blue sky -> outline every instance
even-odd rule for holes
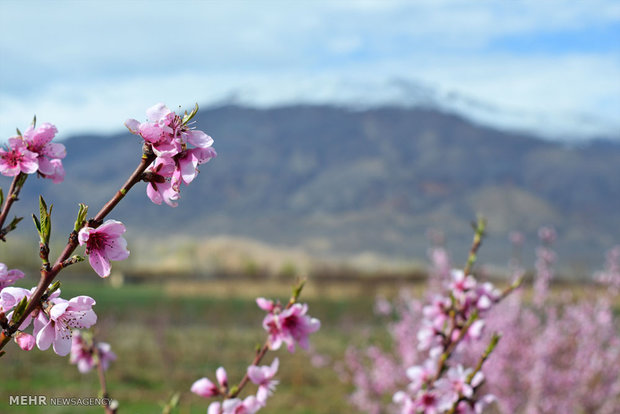
[[[62,136],[78,132],[116,132],[126,118],[144,119],[144,109],[161,100],[171,107],[190,107],[196,101],[205,106],[233,100],[262,107],[297,102],[371,105],[407,99],[407,93],[394,80],[414,83],[441,100],[456,93],[466,98],[450,105],[480,121],[500,126],[532,130],[558,138],[576,134],[614,133],[620,126],[620,1],[467,1],[463,0],[375,1],[82,1],[0,1],[0,138],[5,139],[18,127],[24,129],[35,112],[40,120],[57,123]],[[493,113],[470,108],[471,100],[502,111]]]

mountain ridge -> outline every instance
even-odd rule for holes
[[[620,242],[620,185],[620,143],[599,141],[564,146],[525,134],[511,133],[477,125],[462,117],[430,109],[386,107],[362,110],[322,105],[301,105],[262,109],[230,105],[199,111],[194,125],[214,137],[218,158],[200,167],[201,173],[188,188],[183,188],[178,209],[155,205],[147,199],[143,183],[136,186],[110,217],[126,222],[130,234],[151,235],[154,242],[165,242],[166,231],[182,231],[198,238],[225,234],[253,238],[276,245],[295,246],[319,256],[347,256],[368,252],[396,258],[425,256],[428,243],[425,234],[430,227],[444,232],[457,260],[464,258],[471,238],[469,223],[479,212],[489,217],[489,235],[482,253],[483,261],[506,264],[511,253],[507,239],[509,230],[521,230],[527,235],[530,262],[539,225],[557,226],[559,256],[571,265],[600,266],[606,249]],[[117,190],[140,160],[140,138],[126,133],[107,137],[79,136],[65,139],[68,155],[64,162],[67,173],[66,183],[52,186],[47,180],[28,180],[16,213],[27,217],[36,209],[36,195],[42,193],[49,203],[54,203],[54,229],[70,228],[79,202],[87,202],[93,213]]]

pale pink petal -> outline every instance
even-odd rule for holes
[[[213,402],[209,405],[208,409],[207,414],[222,414],[220,402]]]
[[[86,244],[89,239],[90,235],[91,232],[95,230],[94,228],[90,227],[84,227],[79,231],[78,236],[78,241],[80,245],[82,245]]]
[[[203,148],[207,148],[213,144],[213,139],[202,131],[198,130],[192,130],[187,133],[187,141],[196,147]]]
[[[127,240],[121,237],[115,239],[109,240],[109,250],[107,250],[107,256],[109,260],[118,261],[124,260],[129,257],[130,253],[127,249]]]
[[[64,145],[60,143],[50,143],[45,146],[44,151],[44,155],[49,156],[47,157],[53,158],[62,159],[66,157],[66,149]]]
[[[262,370],[257,366],[253,365],[248,367],[247,372],[249,378],[254,384],[259,385],[263,383],[265,379],[265,376]]]
[[[57,336],[53,343],[53,348],[55,353],[60,356],[64,356],[68,355],[71,349],[71,338],[70,333],[62,332],[59,336],[57,332]],[[68,330],[68,328],[65,329]]]
[[[51,160],[45,157],[39,157],[38,162],[38,169],[40,173],[46,175],[50,175],[54,173],[55,171],[55,167],[51,162]]]
[[[275,306],[273,301],[271,300],[266,299],[262,297],[256,298],[256,302],[259,307],[260,308],[268,312],[271,312],[274,308]]]
[[[202,164],[207,162],[211,159],[216,157],[217,155],[216,151],[212,148],[208,148],[196,148],[192,150],[192,153],[196,156],[198,160],[198,164]]]
[[[109,262],[107,258],[103,257],[99,250],[92,250],[89,255],[89,262],[91,266],[100,277],[108,277],[110,273],[111,267]]]
[[[127,128],[132,134],[138,134],[140,126],[140,122],[134,119],[127,119],[124,124]]]
[[[52,320],[56,320],[63,315],[71,304],[67,301],[64,302],[55,304],[51,309],[49,313],[50,317]]]
[[[146,110],[147,119],[152,122],[161,120],[165,118],[171,111],[167,108],[165,104],[159,103],[154,105]]]
[[[158,188],[157,189],[158,184],[152,182],[148,184],[146,189],[147,195],[152,202],[158,205],[161,205],[163,201],[163,196],[159,193]]]
[[[36,335],[36,341],[37,347],[41,350],[47,350],[55,339],[55,331],[53,321],[50,320]]]
[[[125,233],[126,229],[122,222],[116,220],[108,219],[100,226],[97,229],[98,232],[104,232],[112,236],[118,236]]]

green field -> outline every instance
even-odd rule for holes
[[[239,380],[253,357],[255,346],[266,338],[261,323],[264,313],[254,304],[253,296],[275,294],[283,300],[287,300],[288,287],[273,283],[251,282],[246,281],[210,282],[194,286],[133,285],[114,288],[105,283],[68,283],[61,296],[68,298],[81,294],[91,295],[97,302],[95,309],[99,317],[95,333],[100,340],[110,342],[118,357],[107,373],[109,394],[120,402],[120,412],[136,414],[161,412],[160,403],[176,391],[182,392],[179,413],[205,413],[209,402],[188,392],[192,382],[204,375],[214,379],[214,370],[221,365],[226,367],[231,382]],[[0,413],[76,413],[103,412],[100,407],[8,407],[9,395],[44,395],[50,397],[97,397],[98,381],[96,373],[80,374],[66,357],[58,357],[52,350],[23,352],[12,342],[1,361]],[[268,413],[336,413],[352,411],[344,399],[350,391],[330,366],[321,368],[311,365],[309,353],[299,349],[292,355],[284,349],[266,355],[266,363],[277,355],[281,359],[280,385],[268,405]],[[307,298],[311,314],[323,321],[323,328],[310,339],[316,351],[335,360],[340,360],[346,346],[355,341],[362,327],[380,323],[372,315],[374,295],[357,295],[344,298],[336,289],[330,289],[330,294],[309,288]],[[246,390],[252,394],[255,390],[251,383]]]

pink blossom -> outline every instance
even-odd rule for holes
[[[21,173],[31,174],[37,171],[39,167],[37,159],[37,154],[28,150],[25,141],[20,138],[15,137],[8,140],[8,149],[0,148],[0,173],[6,176],[15,176]]]
[[[197,176],[198,172],[197,166],[205,163],[216,156],[217,154],[213,148],[193,148],[181,152],[174,156],[177,167],[175,171],[175,176],[178,181],[188,185]]]
[[[263,405],[253,396],[248,396],[243,400],[236,398],[224,400],[224,403],[216,402],[211,403],[208,409],[208,414],[253,414],[259,411]]]
[[[125,239],[121,236],[126,230],[124,226],[120,221],[112,220],[106,220],[99,228],[84,227],[79,231],[78,238],[80,246],[86,244],[86,254],[89,255],[89,261],[92,267],[99,276],[104,277],[109,276],[111,268],[110,261],[118,261],[126,259],[129,255],[129,251],[126,249],[127,243]]]
[[[23,278],[25,276],[23,272],[17,269],[8,270],[7,266],[3,263],[0,263],[0,289],[2,289],[13,284],[18,280]]]
[[[180,198],[178,184],[179,186],[178,178],[176,182],[173,176],[176,168],[174,161],[170,158],[164,157],[159,157],[147,168],[146,173],[150,173],[149,182],[146,189],[148,198],[156,204],[161,205],[162,201],[172,207],[176,207],[178,203],[174,202]]]
[[[393,399],[394,403],[400,406],[399,414],[416,414],[417,412],[416,405],[409,395],[402,391],[399,391],[394,394]]]
[[[65,177],[65,172],[64,168],[60,159],[52,159],[49,161],[49,165],[52,172],[45,175],[46,178],[51,179],[53,183],[57,184],[62,182]]]
[[[226,371],[223,367],[219,367],[216,371],[216,377],[219,384],[219,387],[209,380],[208,378],[204,377],[194,382],[191,387],[192,392],[205,398],[211,397],[227,392],[228,388],[228,380]]]
[[[183,121],[181,117],[168,109],[162,102],[147,109],[147,122],[141,123],[134,119],[130,119],[125,122],[126,127],[134,134],[142,136],[144,140],[152,145],[153,150],[157,156],[161,156],[172,157],[181,152],[188,143],[199,148],[206,148],[212,145],[214,140],[202,131],[190,129]]]
[[[442,397],[440,406],[445,410],[449,409],[458,400],[460,396],[467,398],[471,398],[474,391],[472,385],[467,382],[467,378],[473,370],[469,369],[466,369],[460,364],[455,367],[451,367],[446,374],[447,375],[436,382],[436,387]],[[482,381],[480,377],[476,379],[480,382]]]
[[[317,331],[320,327],[320,322],[317,318],[312,318],[306,315],[308,306],[305,304],[299,304],[297,303],[286,309],[280,312],[269,313],[263,320],[263,326],[269,333],[270,348],[273,350],[279,349],[283,341],[287,344],[289,352],[294,352],[296,341],[303,349],[308,349],[309,344],[308,339],[309,334]]]
[[[192,392],[202,397],[207,398],[215,396],[220,394],[219,388],[207,378],[203,377],[192,384],[191,388],[191,392]]]
[[[94,368],[96,364],[95,361],[94,350],[91,344],[88,343],[79,331],[73,331],[71,348],[70,353],[70,364],[76,364],[80,373],[84,373],[88,372]],[[111,347],[108,343],[102,342],[97,342],[96,346],[101,365],[104,370],[108,370],[110,362],[116,360],[116,356],[114,352],[111,351]]]
[[[266,299],[262,297],[256,298],[256,302],[259,307],[260,308],[267,312],[271,312],[275,310],[277,305],[276,305],[274,301]]]
[[[258,386],[258,391],[256,396],[259,402],[264,403],[267,399],[275,390],[275,388],[279,381],[273,379],[278,370],[279,364],[278,358],[275,358],[271,365],[272,366],[263,366],[259,367],[254,365],[248,367],[247,374],[251,381]]]
[[[226,391],[228,388],[228,379],[226,371],[223,367],[219,367],[216,371],[216,377],[221,388],[225,389]]]
[[[54,301],[55,303],[49,311],[49,319],[48,321],[43,312],[39,312],[38,316],[34,323],[34,333],[36,337],[37,346],[42,350],[47,350],[53,343],[53,349],[59,355],[64,356],[70,353],[72,343],[71,338],[72,335],[71,328],[84,329],[89,328],[97,322],[97,316],[91,307],[96,303],[95,300],[87,296],[78,296],[67,301],[59,298]]]
[[[18,332],[15,336],[14,340],[22,350],[24,350],[28,351],[32,350],[35,344],[35,338],[31,335],[24,332]]]
[[[9,286],[0,290],[0,311],[6,313],[7,319],[11,320],[12,314],[12,309],[22,301],[25,296],[28,300],[35,288],[29,290],[22,288]],[[23,331],[29,326],[33,317],[32,313],[27,316],[23,323],[20,325],[19,329]]]
[[[436,373],[437,369],[437,361],[433,359],[427,359],[422,366],[413,366],[407,369],[406,374],[411,382],[409,386],[409,391],[414,392],[419,391],[422,387],[433,379]]]
[[[51,141],[57,132],[56,127],[49,123],[44,123],[35,129],[32,125],[24,132],[23,137],[27,144],[28,150],[37,154],[38,164],[38,169],[39,173],[47,178],[53,179],[55,183],[61,182],[64,177],[64,170],[60,160],[66,156],[66,150],[64,145],[59,143],[52,143]]]
[[[419,410],[426,414],[435,414],[440,412],[439,407],[439,399],[436,393],[428,390],[424,390],[419,393],[416,397],[414,403],[416,408],[416,412]]]
[[[451,276],[452,280],[449,284],[449,289],[454,292],[458,292],[461,293],[473,289],[476,285],[476,281],[473,276],[469,275],[466,276],[462,270],[452,269]]]

